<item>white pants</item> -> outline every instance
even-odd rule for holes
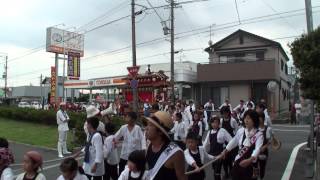
[[[58,136],[58,141],[59,143],[63,143],[67,141],[67,137],[68,131],[58,131],[59,137]]]

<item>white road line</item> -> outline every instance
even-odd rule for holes
[[[271,129],[274,131],[287,132],[304,132],[308,133],[311,131],[309,130],[300,130],[286,129]]]
[[[286,168],[282,177],[281,180],[289,180],[292,172],[293,168],[297,155],[298,152],[301,147],[307,144],[307,142],[305,142],[300,144],[296,146],[295,146],[292,152],[288,162]]]

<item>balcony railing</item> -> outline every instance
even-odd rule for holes
[[[231,58],[228,58],[224,60],[223,60],[220,58],[215,58],[211,60],[211,58],[209,63],[212,64],[218,64],[235,63],[251,62],[264,61],[275,61],[275,58],[268,58],[260,59],[256,58],[240,57],[235,57]]]

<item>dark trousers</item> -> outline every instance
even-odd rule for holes
[[[119,167],[119,176],[124,169],[127,163],[127,160],[121,159],[120,158]]]
[[[89,180],[102,180],[102,176],[95,176],[87,175],[86,173],[86,175]],[[92,178],[93,179],[91,179],[91,178]]]
[[[228,154],[226,158],[223,162],[223,167],[225,172],[225,176],[228,177],[229,177],[231,171],[233,166],[233,162],[238,152],[238,148],[234,148],[236,149],[231,150],[229,154]]]
[[[263,179],[265,175],[265,171],[267,162],[267,158],[266,160],[259,160],[259,166],[260,170],[259,175],[260,173],[260,179]]]
[[[219,160],[215,161],[212,165],[212,166],[214,173],[214,180],[221,180],[221,174],[222,164],[222,160]]]
[[[199,171],[201,172],[195,173],[188,175],[188,180],[204,180],[205,178],[205,171],[203,170]],[[190,166],[188,166],[187,171],[191,171],[195,169],[194,168]]]
[[[238,164],[240,163],[235,163],[234,167],[233,168],[231,173],[232,179],[233,180],[257,180],[257,178],[253,177],[253,166],[251,165],[245,168],[242,167]]]
[[[110,180],[111,177],[112,179],[113,180],[117,180],[118,178],[118,174],[117,163],[116,165],[112,165],[108,164],[108,163],[105,159],[104,164],[105,162],[105,171],[104,180]]]

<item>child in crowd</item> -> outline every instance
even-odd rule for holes
[[[196,111],[198,112],[195,112],[193,116],[193,120],[189,127],[190,130],[188,131],[191,131],[197,134],[200,138],[200,140],[202,140],[203,128],[202,117],[202,113],[200,111]]]
[[[119,177],[118,180],[146,180],[147,171],[146,170],[145,166],[146,162],[145,151],[143,150],[138,150],[131,152],[128,158],[128,162],[126,167]]]
[[[211,129],[208,133],[204,142],[204,146],[206,150],[209,150],[209,154],[213,156],[217,156],[221,154],[223,152],[224,148],[224,143],[227,142],[231,141],[232,138],[230,134],[224,128],[220,128],[220,119],[217,115],[210,120]],[[217,180],[221,180],[221,176],[222,160],[218,160],[212,164],[212,167],[214,171],[214,179]]]
[[[263,144],[260,150],[260,153],[258,157],[258,161],[260,169],[260,178],[261,180],[264,178],[266,166],[269,154],[268,149],[269,144],[270,146],[272,134],[271,127],[265,125],[265,116],[264,112],[260,112],[259,115],[259,131],[262,132],[263,136]],[[257,108],[259,106],[258,104]]]
[[[213,156],[209,155],[205,150],[203,146],[198,146],[199,142],[199,135],[193,132],[189,132],[186,139],[187,147],[187,148],[184,152],[185,158],[188,165],[187,171],[190,171],[197,170],[202,166],[204,165],[205,161],[205,160],[212,159],[213,159]],[[201,171],[194,173],[188,176],[188,180],[204,180],[205,178],[205,172],[206,171],[202,170]]]
[[[23,160],[23,170],[26,172],[19,174],[16,180],[46,180],[45,176],[41,173],[40,174],[39,170],[42,166],[43,161],[42,157],[40,153],[36,151],[30,151],[26,153],[25,154]]]
[[[183,151],[185,148],[185,143],[187,132],[188,127],[186,125],[182,120],[182,116],[181,112],[177,112],[175,115],[175,119],[174,126],[171,130],[171,134],[172,132],[174,135],[174,141]]]
[[[56,179],[59,180],[88,180],[87,176],[84,173],[82,168],[78,166],[78,162],[73,158],[68,158],[64,160],[63,160],[61,164],[60,165],[60,171],[63,173]]]
[[[116,145],[114,142],[115,125],[111,123],[107,123],[106,125],[105,123],[105,129],[107,137],[105,138],[104,143],[104,153],[105,171],[104,180],[110,180],[110,176],[113,180],[116,180],[118,177],[118,171],[117,166],[119,162],[119,158]]]
[[[119,165],[119,173],[121,173],[124,169],[124,168],[127,163],[128,157],[130,153],[136,150],[139,150],[146,149],[146,141],[144,135],[140,126],[136,125],[137,118],[137,114],[134,112],[129,112],[125,118],[127,124],[123,125],[117,132],[115,135],[115,142],[117,142],[121,139],[123,139]]]
[[[7,148],[3,147],[1,147],[0,150],[0,180],[13,180],[14,178],[14,176],[11,168],[9,167],[14,161],[13,155],[11,151]],[[8,143],[4,144],[2,144],[2,146],[6,146],[8,147]],[[7,142],[4,138],[5,141],[2,142]]]
[[[85,154],[84,161],[83,165],[84,171],[88,178],[91,179],[92,176],[94,180],[102,180],[102,176],[104,175],[104,168],[103,147],[103,138],[99,132],[98,133],[97,129],[99,125],[99,119],[96,117],[92,117],[88,119],[87,120],[87,126],[89,134],[90,134],[87,140],[87,143],[85,147]]]

